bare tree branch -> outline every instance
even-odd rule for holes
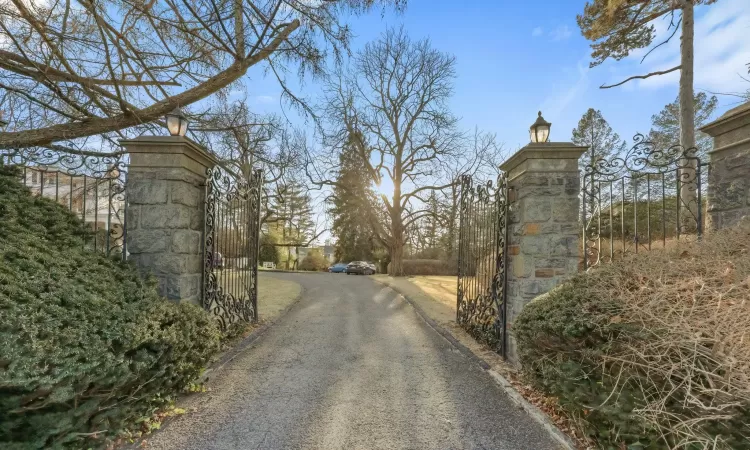
[[[679,65],[669,69],[662,71],[651,72],[651,73],[644,75],[633,76],[626,79],[618,83],[611,85],[604,85],[600,86],[600,89],[607,89],[622,85],[629,81],[636,79],[645,79],[654,76],[662,75],[670,73],[680,69],[682,67]]]

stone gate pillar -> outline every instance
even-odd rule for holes
[[[716,230],[736,225],[744,216],[750,216],[750,101],[728,111],[717,120],[700,129],[714,138],[714,148],[709,154],[710,169],[708,178],[707,195],[708,226],[710,230]]]
[[[157,278],[159,293],[170,300],[200,304],[203,268],[203,254],[204,206],[206,171],[216,164],[215,158],[190,139],[177,136],[142,136],[136,139],[120,141],[130,156],[127,179],[126,248],[131,259],[143,273],[151,273]]]
[[[581,188],[578,160],[587,148],[568,143],[547,142],[530,144],[521,149],[499,167],[507,173],[511,204],[508,225],[507,285],[507,326],[509,330],[507,348],[508,359],[514,363],[518,362],[515,338],[513,336],[513,322],[525,305],[534,298],[547,292],[578,271],[581,228],[579,224],[580,212],[579,196]]]

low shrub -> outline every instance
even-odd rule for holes
[[[153,282],[144,282],[134,268],[97,252],[84,250],[82,243],[84,229],[78,219],[53,201],[33,196],[17,181],[18,174],[14,169],[0,165],[0,447],[5,449],[74,448],[98,447],[141,419],[149,417],[198,376],[218,347],[219,333],[216,321],[198,306],[168,302],[158,297]]]
[[[409,276],[432,275],[437,275],[448,276],[457,275],[457,268],[455,263],[443,260],[427,259],[407,259],[403,261],[404,275]],[[388,271],[390,274],[390,263],[388,266]]]
[[[316,250],[311,250],[302,260],[299,265],[299,270],[310,271],[320,271],[328,269],[329,264],[320,251]]]
[[[714,234],[697,243],[684,243],[673,248],[634,255],[580,275],[527,305],[512,325],[524,373],[535,386],[559,399],[560,403],[601,448],[624,449],[750,449],[750,341],[747,334],[750,329],[750,223],[740,227]]]

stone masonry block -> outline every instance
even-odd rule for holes
[[[567,223],[559,224],[560,229],[559,230],[562,235],[580,235],[582,226],[577,222],[575,223]]]
[[[539,268],[544,268],[563,269],[568,267],[569,258],[563,258],[560,257],[556,258],[539,258],[535,260],[535,266]]]
[[[508,280],[507,285],[506,283],[507,297],[509,299],[511,299],[519,296],[519,281],[513,280]]]
[[[167,202],[167,181],[163,180],[139,180],[137,181],[129,180],[127,189],[128,201],[133,204],[139,204],[143,205],[152,204],[163,204]]]
[[[727,181],[717,183],[716,190],[712,190],[712,195],[710,197],[708,208],[709,211],[720,211],[737,208],[747,205],[748,197],[748,191],[750,191],[750,177],[736,178],[733,179],[728,177]]]
[[[196,208],[191,208],[189,215],[189,229],[203,232],[205,224],[204,221],[205,213],[204,209],[201,207]]]
[[[551,278],[555,276],[555,270],[557,269],[547,268],[538,268],[536,269],[535,270],[535,277],[538,278]]]
[[[522,203],[521,207],[523,216],[522,220],[525,222],[544,222],[549,221],[552,215],[551,206],[551,202],[549,199],[539,198],[527,198]]]
[[[550,254],[550,237],[545,235],[540,235],[538,236],[528,236],[524,237],[520,245],[521,253],[525,255],[533,255],[546,256]]]
[[[539,230],[539,234],[543,235],[558,234],[559,234],[561,228],[560,224],[552,223],[541,223],[540,226]]]
[[[561,196],[564,191],[560,186],[528,186],[520,189],[518,193],[518,200],[519,200],[531,197],[535,198],[544,197],[554,197]]]
[[[180,275],[193,275],[202,273],[202,255],[172,254],[174,253],[158,253],[156,254],[140,254],[138,260],[138,265],[144,267],[149,267],[152,272],[156,275],[166,277]]]
[[[140,205],[128,204],[126,210],[125,218],[127,230],[134,230],[139,228],[141,210],[140,209]]]
[[[552,220],[555,222],[560,222],[573,223],[577,222],[580,213],[578,208],[579,204],[578,198],[562,199],[556,199],[552,205]]]
[[[744,151],[739,151],[732,154],[727,155],[723,162],[729,170],[746,173],[750,170],[750,151],[746,150]]]
[[[167,251],[168,243],[166,232],[163,230],[148,230],[144,229],[136,232],[132,232],[127,235],[127,249],[131,254],[142,253],[159,253]]]
[[[201,274],[203,270],[203,254],[196,254],[194,255],[185,255],[186,261],[185,260],[186,273],[191,274]]]
[[[580,184],[580,179],[576,176],[569,176],[565,178],[565,182],[564,186],[566,195],[577,196],[579,193],[581,188]]]
[[[524,305],[532,299],[553,289],[559,282],[555,279],[536,279],[532,280],[527,280],[521,283],[521,295],[524,300]]]
[[[141,264],[151,266],[153,273],[159,276],[168,275],[179,275],[187,273],[187,255],[182,255],[167,253],[163,253],[159,254],[146,254],[141,256]]]
[[[533,271],[533,257],[523,255],[519,255],[512,258],[510,270],[511,269],[514,278],[528,278],[532,275]]]
[[[168,204],[164,205],[143,205],[141,208],[141,221],[140,226],[145,229],[185,229],[189,227],[191,223],[191,213],[193,209],[183,205]]]
[[[578,255],[578,241],[577,237],[559,237],[557,238],[553,238],[550,244],[550,255],[554,257],[563,256],[569,257],[573,257]]]
[[[181,276],[158,277],[160,294],[170,300],[177,301],[187,301],[193,303],[200,297],[201,275],[183,275]]]
[[[727,211],[721,212],[719,221],[721,228],[726,228],[733,227],[740,223],[741,220],[746,217],[750,217],[750,208],[744,208],[739,210]]]
[[[533,174],[531,175],[526,175],[521,177],[519,181],[520,186],[549,186],[549,177],[545,175],[539,174]]]
[[[182,254],[201,254],[201,234],[199,231],[191,230],[177,230],[172,234],[170,251],[173,253]]]
[[[535,235],[539,234],[540,224],[538,223],[527,223],[522,226],[521,234],[526,235]]]
[[[202,207],[204,193],[203,188],[195,186],[191,184],[179,181],[170,181],[170,202],[173,203],[194,207]]]

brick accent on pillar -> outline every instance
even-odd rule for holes
[[[707,195],[708,229],[716,230],[736,225],[743,217],[750,216],[750,101],[727,112],[715,121],[705,126],[701,130],[714,138],[714,148],[709,154],[710,169],[708,178]]]
[[[216,160],[196,143],[186,137],[160,136],[143,136],[132,140],[120,141],[130,156],[127,183],[127,198],[126,235],[128,259],[134,262],[143,273],[151,273],[157,278],[160,295],[172,300],[200,304],[203,267],[203,254],[204,206],[206,171],[215,165]]]
[[[507,174],[512,200],[508,228],[507,288],[508,360],[518,364],[516,344],[513,334],[513,322],[524,306],[534,298],[547,292],[578,271],[580,233],[579,212],[580,178],[578,160],[587,148],[567,143],[532,143],[521,149],[499,167]]]

